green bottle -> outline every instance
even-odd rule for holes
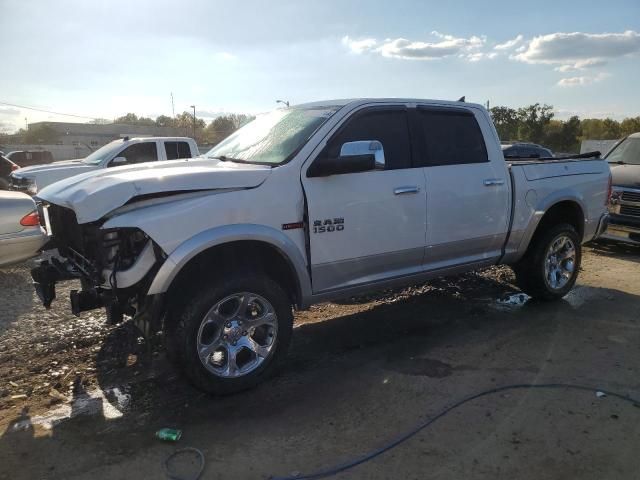
[[[162,428],[155,433],[156,437],[161,440],[175,442],[179,440],[182,434],[181,430],[168,428]]]

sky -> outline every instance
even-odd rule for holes
[[[111,119],[129,112],[152,117],[172,114],[171,93],[177,114],[196,104],[196,115],[207,120],[225,112],[256,113],[275,108],[277,98],[293,104],[326,99],[364,97],[405,97],[453,100],[465,95],[468,101],[518,107],[537,102],[553,105],[558,119],[572,116],[621,118],[640,115],[640,0],[598,0],[474,1],[280,0],[263,1],[165,0],[56,0],[0,0],[0,132],[10,132],[36,121],[89,121],[93,118]],[[25,106],[80,116],[72,117],[28,110]]]

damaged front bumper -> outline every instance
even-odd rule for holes
[[[68,260],[63,262],[53,256],[50,260],[44,260],[36,267],[31,270],[31,275],[33,280],[35,292],[45,308],[49,309],[53,301],[56,297],[56,283],[69,280],[80,279],[83,283],[87,283],[77,266],[73,264]],[[80,290],[72,290],[70,294],[71,311],[75,316],[84,311],[106,306],[110,296],[105,295],[100,289],[92,288]]]

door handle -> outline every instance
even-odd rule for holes
[[[421,189],[417,186],[401,186],[403,187],[398,187],[394,189],[394,193],[395,195],[399,195],[413,193],[418,193]]]
[[[485,186],[493,186],[498,185],[502,185],[506,182],[502,179],[485,179],[483,183],[484,183]]]

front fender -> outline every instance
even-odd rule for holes
[[[300,297],[301,306],[306,305],[306,300],[311,296],[311,284],[304,257],[294,242],[280,231],[268,226],[253,224],[235,224],[218,227],[203,231],[180,244],[167,258],[155,276],[147,295],[153,295],[166,292],[182,268],[193,258],[200,253],[212,247],[232,242],[245,240],[266,242],[276,248],[292,266],[296,274]]]

